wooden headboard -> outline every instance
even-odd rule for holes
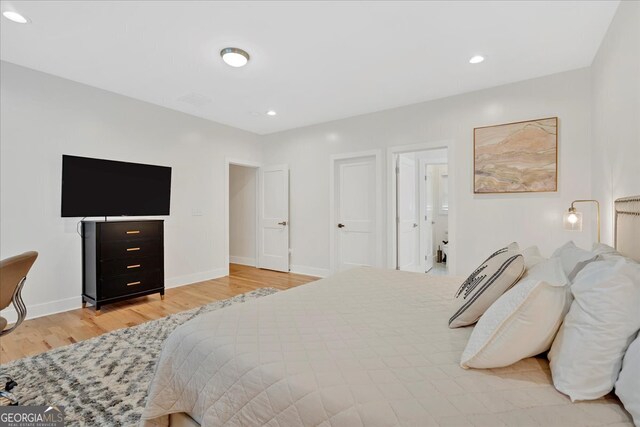
[[[640,262],[640,195],[618,199],[614,202],[615,208],[615,246],[617,251],[630,258]]]

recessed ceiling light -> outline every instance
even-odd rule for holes
[[[473,64],[477,64],[482,62],[486,59],[484,57],[480,55],[477,55],[470,58],[469,63]]]
[[[16,12],[12,11],[5,11],[2,13],[4,17],[13,22],[17,23],[24,24],[29,22],[27,18],[20,14]]]
[[[233,67],[242,67],[246,65],[250,57],[248,53],[242,49],[229,47],[221,50],[220,54],[225,63]]]
[[[276,116],[277,114],[277,112],[273,110],[269,110],[265,113],[269,116]]]

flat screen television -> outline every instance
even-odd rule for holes
[[[171,168],[168,167],[63,155],[62,160],[62,196],[61,211],[62,217],[123,216],[139,216],[170,215]]]

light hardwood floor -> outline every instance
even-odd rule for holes
[[[158,294],[105,306],[101,309],[101,313],[98,317],[91,306],[25,321],[15,332],[0,338],[0,364],[24,357],[41,353],[55,348],[91,338],[113,330],[128,327],[207,304],[214,301],[226,299],[262,287],[271,287],[283,290],[298,286],[319,279],[314,277],[290,273],[284,273],[258,269],[231,263],[229,276],[166,290],[164,301]]]

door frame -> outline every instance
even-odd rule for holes
[[[455,154],[454,156],[455,145],[453,140],[443,140],[439,141],[388,147],[387,152],[387,235],[387,268],[396,269],[396,252],[397,248],[395,220],[396,220],[396,191],[395,156],[403,153],[423,151],[446,148],[447,150],[447,162],[449,175],[448,184],[450,199],[454,193],[456,178],[456,171],[454,165]],[[457,262],[456,251],[456,214],[457,210],[456,203],[450,203],[448,215],[449,246],[449,250],[451,262],[446,263],[448,270],[452,275],[456,271],[455,267]]]
[[[375,150],[370,150],[331,155],[330,160],[330,176],[329,207],[330,211],[329,218],[330,242],[330,274],[337,273],[337,257],[336,248],[337,238],[336,234],[338,230],[335,226],[336,216],[335,210],[336,206],[335,199],[336,195],[335,186],[335,181],[336,163],[342,160],[365,157],[374,157],[375,161],[375,192],[376,196],[375,223],[376,256],[375,263],[375,267],[382,267],[383,263],[382,236],[383,232],[382,207],[382,150],[377,149]]]
[[[254,169],[255,177],[256,190],[255,205],[256,210],[255,245],[255,267],[260,269],[259,254],[260,240],[259,225],[260,183],[260,172],[262,167],[260,163],[252,161],[225,157],[224,209],[225,221],[225,265],[226,275],[229,275],[230,253],[230,205],[229,201],[230,195],[230,165],[246,167]]]

